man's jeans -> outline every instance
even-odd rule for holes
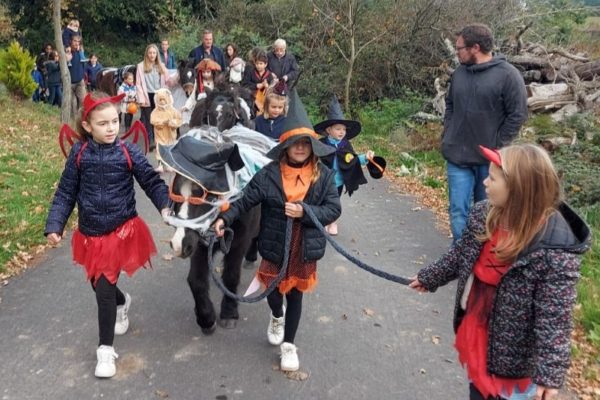
[[[463,167],[447,162],[447,172],[449,195],[449,210],[451,229],[454,243],[459,239],[466,225],[469,210],[472,204],[485,199],[486,195],[483,181],[487,178],[489,170],[489,165],[482,165]]]
[[[76,116],[79,109],[83,104],[83,101],[87,93],[86,86],[84,80],[79,81],[79,82],[71,84],[72,96],[71,100],[72,106],[72,116]]]

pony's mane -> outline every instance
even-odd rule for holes
[[[213,108],[212,105],[214,100],[219,97],[225,97],[232,106],[229,113],[223,116],[226,125],[230,127],[240,122],[247,127],[252,128],[251,116],[247,112],[241,105],[241,99],[249,106],[253,104],[253,97],[251,92],[247,89],[235,84],[229,83],[219,76],[215,81],[215,86],[213,90],[206,89],[207,96],[198,101],[192,113],[189,124],[190,128],[198,127],[203,125],[212,124],[209,120],[209,114]]]

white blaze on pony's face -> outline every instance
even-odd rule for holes
[[[185,236],[185,227],[178,227],[176,230],[174,235],[171,240],[171,246],[174,251],[176,256],[180,257],[182,253],[182,246],[183,240]],[[187,180],[181,185],[180,189],[182,197],[189,198],[192,194],[192,182]],[[189,202],[185,201],[181,206],[177,214],[177,217],[183,219],[189,219]]]
[[[221,121],[223,113],[223,107],[220,103],[216,108],[217,116],[217,124],[218,126]]]

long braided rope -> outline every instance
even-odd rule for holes
[[[226,287],[217,273],[213,258],[213,249],[214,245],[217,241],[216,235],[212,234],[209,239],[208,250],[208,267],[211,273],[212,279],[224,294],[233,299],[239,302],[248,303],[255,303],[267,297],[279,284],[286,274],[289,262],[290,245],[291,241],[293,219],[288,217],[287,220],[285,236],[284,257],[281,270],[274,281],[270,284],[263,293],[253,297],[244,297],[232,292]],[[224,253],[228,252],[230,246],[223,246],[222,243],[221,248]],[[232,236],[233,231],[229,228],[226,228]]]
[[[368,265],[355,257],[334,240],[325,230],[323,226],[319,221],[309,205],[303,203],[299,203],[303,206],[304,211],[309,217],[315,226],[323,233],[324,233],[327,240],[334,248],[337,251],[357,266],[362,269],[382,278],[405,285],[408,285],[413,281],[409,279],[392,274],[386,272]]]
[[[266,289],[262,294],[252,297],[244,297],[232,292],[226,288],[216,271],[212,257],[214,244],[217,240],[215,235],[210,236],[208,251],[208,265],[211,272],[211,276],[216,285],[222,290],[224,294],[240,302],[249,303],[257,302],[263,299],[269,295],[281,281],[285,275],[288,267],[292,227],[292,219],[288,217],[286,228],[284,254],[284,258],[282,268],[277,277]],[[405,285],[409,285],[413,280],[380,270],[365,263],[355,257],[351,254],[331,237],[325,230],[308,204],[301,202],[304,211],[313,223],[325,236],[327,240],[334,248],[337,251],[354,264],[364,270],[384,279]],[[229,249],[224,249],[226,253]]]

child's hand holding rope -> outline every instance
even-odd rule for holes
[[[285,204],[285,214],[287,217],[296,218],[300,218],[304,216],[304,211],[303,207],[299,204],[295,203],[287,202]]]

